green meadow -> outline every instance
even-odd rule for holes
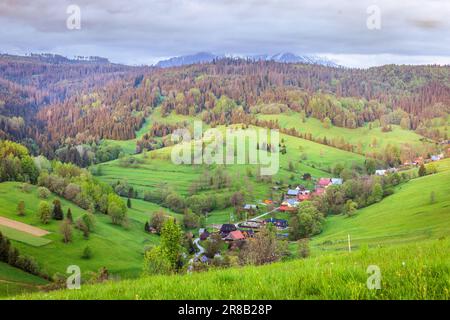
[[[370,129],[368,123],[364,127],[353,129],[332,126],[329,128],[325,128],[320,120],[313,118],[308,118],[303,122],[299,113],[295,112],[290,112],[281,114],[269,115],[258,114],[257,118],[263,120],[277,120],[281,128],[294,128],[301,133],[311,133],[314,138],[319,138],[338,139],[343,138],[345,141],[357,146],[359,143],[362,147],[362,151],[365,152],[383,149],[389,144],[399,146],[403,144],[409,144],[418,148],[427,143],[422,141],[423,137],[410,130],[405,130],[398,126],[393,125],[391,132],[382,132],[381,127],[375,127]],[[375,139],[377,145],[372,145]]]
[[[257,165],[248,164],[244,165],[233,164],[227,165],[179,165],[172,163],[171,158],[172,147],[168,147],[157,150],[149,151],[145,157],[141,154],[132,156],[140,161],[137,165],[130,167],[120,166],[120,159],[98,165],[101,168],[99,178],[104,181],[110,183],[123,179],[140,190],[151,190],[163,184],[171,185],[179,194],[187,195],[190,185],[195,181],[206,171],[212,171],[220,167],[226,171],[230,176],[242,178],[246,177],[249,170],[256,176]],[[353,164],[362,165],[365,158],[359,155],[288,135],[281,134],[280,139],[282,144],[286,145],[287,154],[280,154],[279,161],[279,171],[272,177],[273,181],[281,180],[287,183],[300,183],[301,176],[305,173],[309,173],[314,177],[329,177],[331,170],[337,163],[341,163],[349,167]],[[254,178],[250,176],[249,183],[253,184],[253,188],[259,188]],[[293,171],[289,167],[289,163],[293,164]],[[266,194],[269,188],[265,186]]]
[[[28,234],[13,230],[20,235],[13,235],[11,239],[14,246],[18,248],[22,254],[33,256],[42,268],[51,276],[57,272],[64,273],[69,265],[79,265],[82,271],[96,271],[105,266],[112,274],[122,277],[135,277],[140,275],[142,268],[142,260],[145,247],[159,242],[159,237],[155,235],[150,235],[144,232],[144,222],[150,218],[152,212],[157,210],[158,206],[137,200],[133,200],[134,207],[128,211],[129,221],[127,228],[116,226],[111,223],[109,217],[101,214],[95,214],[96,223],[94,229],[87,241],[80,231],[73,228],[73,241],[67,245],[62,242],[62,236],[59,232],[59,227],[61,222],[53,220],[47,225],[42,224],[36,214],[40,200],[37,195],[37,188],[33,186],[30,193],[21,192],[21,183],[11,182],[0,183],[0,212],[4,217],[35,226],[50,232],[51,233],[41,238],[33,237]],[[61,202],[64,213],[70,208],[75,220],[87,212],[71,203],[52,194],[46,201],[50,203],[57,197]],[[26,214],[23,218],[16,214],[17,203],[22,200],[26,203]],[[90,246],[93,253],[92,258],[87,260],[81,257],[85,246]],[[47,244],[37,243],[33,241],[47,241]]]
[[[40,286],[48,284],[48,282],[41,278],[30,274],[16,268],[12,267],[7,264],[0,262],[0,299],[9,296],[22,294],[28,292],[38,291]]]
[[[346,250],[348,245],[348,235],[350,235],[352,246],[359,247],[363,245],[376,246],[392,245],[407,242],[418,242],[428,239],[435,239],[448,236],[450,232],[450,184],[450,171],[446,170],[439,173],[414,179],[398,187],[392,195],[375,204],[357,211],[354,216],[348,217],[341,215],[328,217],[322,233],[313,239],[314,248],[319,251],[336,250]],[[450,163],[447,159],[435,164],[441,168],[446,166]]]

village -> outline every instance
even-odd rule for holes
[[[313,181],[315,187],[307,189],[304,185],[300,184],[293,188],[289,185],[287,189],[283,190],[283,188],[277,185],[273,186],[274,190],[282,192],[282,200],[265,199],[257,204],[246,204],[239,210],[244,213],[245,220],[238,222],[231,221],[223,224],[213,224],[198,230],[198,236],[193,243],[199,248],[191,262],[209,263],[209,258],[204,255],[205,251],[201,244],[215,235],[220,235],[220,237],[227,245],[228,250],[233,250],[242,248],[246,241],[252,238],[264,227],[271,224],[275,229],[277,238],[281,240],[288,238],[289,226],[289,218],[298,212],[300,203],[311,200],[316,197],[322,197],[330,186],[341,186],[344,181],[342,178],[328,178],[324,177],[314,180],[310,177],[307,178]],[[405,171],[429,163],[438,161],[444,158],[444,154],[431,155],[427,160],[420,156],[412,161],[407,161],[396,168],[376,169],[373,175],[381,177],[401,171]]]

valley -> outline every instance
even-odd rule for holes
[[[132,67],[101,60],[71,60],[56,56],[1,56],[0,66],[0,298],[59,299],[448,299],[450,214],[448,117],[450,99],[450,74],[447,66],[388,66],[356,70],[326,65],[278,62],[272,59],[253,61],[225,58],[180,66]],[[172,152],[182,144],[198,143],[201,154],[209,145],[207,139],[174,144],[171,138],[177,128],[193,132],[195,121],[201,121],[203,130],[279,130],[279,141],[256,142],[259,156],[277,157],[277,171],[271,175],[261,175],[261,164],[211,164],[173,163]],[[383,269],[383,291],[373,291],[366,289],[367,266],[374,264]],[[67,267],[75,265],[81,269],[82,290],[66,290]],[[245,153],[245,161],[255,154]],[[249,147],[250,141],[244,140],[243,147]],[[225,142],[216,147],[225,149]]]

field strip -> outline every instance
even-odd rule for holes
[[[52,242],[53,241],[44,237],[37,237],[25,232],[17,230],[17,229],[10,228],[3,225],[0,225],[0,232],[9,239],[12,240],[20,242],[36,247],[41,247],[48,244]]]
[[[23,223],[3,217],[0,217],[0,225],[1,225],[14,229],[24,232],[25,232],[34,236],[40,237],[49,234],[49,232],[45,230]]]

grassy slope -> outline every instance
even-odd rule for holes
[[[96,214],[96,227],[89,240],[85,240],[77,229],[73,231],[73,243],[65,244],[61,241],[62,237],[59,232],[59,226],[60,222],[54,221],[47,225],[41,224],[36,214],[40,200],[37,195],[35,186],[30,193],[23,193],[20,189],[20,183],[6,182],[0,184],[0,215],[41,228],[52,232],[43,238],[52,240],[52,242],[42,247],[36,247],[17,241],[13,241],[14,245],[24,254],[35,257],[41,266],[51,275],[57,272],[65,273],[66,268],[70,265],[79,265],[82,271],[96,271],[105,265],[112,273],[124,277],[137,276],[141,273],[144,247],[158,242],[159,238],[154,235],[148,235],[143,230],[146,217],[150,217],[150,213],[160,208],[134,199],[133,204],[134,208],[129,211],[130,224],[128,229],[112,225],[108,216]],[[75,220],[86,211],[63,199],[60,198],[64,212],[70,207]],[[16,207],[19,200],[24,200],[26,204],[26,217],[20,217],[16,216]],[[81,259],[82,251],[88,244],[93,252],[93,258],[89,260]],[[50,202],[57,197],[53,195],[47,200]]]
[[[153,123],[157,122],[161,123],[174,124],[178,122],[186,121],[191,122],[197,120],[195,117],[179,115],[174,112],[171,113],[170,116],[162,117],[160,111],[160,107],[156,107],[153,112],[146,120],[144,124],[136,133],[136,138],[129,140],[114,140],[106,139],[102,141],[103,144],[107,144],[120,146],[125,154],[130,155],[135,154],[136,152],[137,141],[142,138],[143,135],[148,132],[151,127]]]
[[[161,183],[165,183],[177,192],[183,195],[188,195],[191,184],[199,179],[206,170],[211,171],[219,166],[174,165],[171,161],[172,146],[157,150],[150,151],[145,159],[142,155],[134,155],[144,162],[137,167],[121,167],[118,160],[101,164],[101,174],[99,178],[108,183],[113,183],[120,179],[126,180],[131,185],[141,191],[150,190],[158,187]],[[329,170],[337,163],[342,163],[349,166],[354,162],[362,165],[364,160],[362,156],[287,135],[280,135],[288,149],[285,155],[280,154],[280,168],[277,174],[272,177],[274,181],[279,180],[293,184],[304,184],[300,177],[307,172],[314,177],[331,177]],[[256,201],[271,197],[270,191],[272,184],[258,183],[255,178],[255,173],[258,167],[254,165],[227,165],[226,167],[222,166],[235,181],[236,185],[244,185],[253,190],[254,199],[248,201]],[[228,221],[229,212],[222,211],[213,213],[211,223],[222,223]],[[248,167],[253,171],[254,177],[247,178],[247,171]],[[293,163],[296,169],[294,173],[289,171],[289,162]],[[302,153],[307,154],[307,159],[299,161]],[[293,174],[295,179],[290,179]]]
[[[377,147],[374,149],[382,149],[388,144],[399,145],[407,143],[419,147],[424,143],[419,140],[424,138],[411,130],[404,130],[397,126],[392,126],[394,131],[383,133],[380,128],[374,128],[370,131],[367,124],[365,127],[354,129],[343,128],[334,126],[328,129],[324,128],[320,120],[313,118],[308,118],[304,124],[301,120],[300,114],[295,112],[291,112],[275,115],[257,115],[260,120],[278,120],[280,127],[287,128],[296,128],[299,132],[312,134],[314,138],[322,138],[324,137],[337,139],[342,137],[346,141],[356,145],[361,144],[363,148],[363,152],[371,151],[375,148],[370,147],[375,137],[377,141]]]
[[[2,297],[21,294],[27,292],[33,291],[37,291],[39,286],[47,284],[47,281],[18,269],[10,266],[0,261],[0,298]]]
[[[34,236],[28,233],[20,231],[19,230],[8,227],[1,225],[0,226],[0,232],[11,240],[13,240],[29,245],[37,247],[43,246],[48,244],[52,241],[51,240],[44,237],[40,237]]]
[[[358,246],[364,243],[371,245],[381,245],[412,241],[419,241],[425,239],[442,237],[450,235],[450,184],[450,171],[441,171],[440,173],[412,180],[398,188],[394,194],[386,198],[379,203],[363,209],[359,210],[355,216],[349,218],[341,215],[328,217],[323,233],[313,239],[313,244],[320,249],[345,249],[347,245],[347,235],[350,234],[353,246]],[[443,170],[449,166],[450,160],[446,159],[435,164]],[[430,204],[430,195],[433,190],[435,194],[435,203]]]
[[[235,268],[187,275],[165,276],[156,276],[129,281],[115,282],[83,287],[79,290],[38,293],[20,297],[27,299],[449,299],[450,275],[450,244],[449,240],[436,241],[397,247],[362,250],[358,252],[338,254],[255,267]],[[376,265],[380,268],[382,277],[381,290],[368,290],[366,286],[368,275],[366,271],[369,265]]]

